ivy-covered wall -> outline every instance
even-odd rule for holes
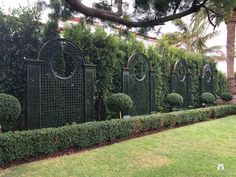
[[[207,63],[211,64],[214,70],[216,77],[216,89],[218,94],[226,90],[226,80],[221,74],[217,74],[216,65],[214,62],[209,61],[207,57],[199,54],[191,53],[183,49],[176,48],[163,45],[162,47],[151,46],[146,49],[142,42],[136,40],[135,36],[129,35],[125,37],[121,37],[117,35],[108,35],[103,29],[99,28],[94,32],[91,32],[91,29],[87,26],[82,25],[76,26],[69,27],[65,30],[64,35],[65,38],[70,39],[77,43],[82,49],[85,55],[86,62],[96,64],[97,68],[96,89],[97,87],[97,112],[100,118],[103,117],[109,117],[110,114],[107,111],[103,103],[104,99],[110,94],[116,92],[121,92],[121,68],[124,67],[132,53],[137,52],[141,52],[147,55],[153,68],[157,72],[156,79],[156,87],[155,98],[157,111],[168,111],[168,106],[166,102],[166,96],[170,91],[170,76],[174,64],[177,60],[182,59],[186,61],[191,71],[192,77],[192,86],[191,91],[192,95],[191,100],[193,108],[200,106],[200,73],[203,65]]]

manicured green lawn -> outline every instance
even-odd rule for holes
[[[72,177],[76,176],[83,177],[93,177],[97,176],[106,177],[127,177],[131,176],[138,177],[152,177],[156,176],[165,177],[204,177],[209,176],[216,177],[221,176],[221,172],[216,169],[218,163],[223,163],[225,167],[223,176],[236,176],[236,116],[230,116],[226,118],[201,123],[176,129],[168,130],[160,133],[138,138],[85,152],[72,155],[48,159],[22,165],[0,171],[0,176],[13,177],[20,177],[24,176],[31,177]]]

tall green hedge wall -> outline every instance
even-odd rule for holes
[[[84,51],[86,63],[92,63],[97,65],[96,71],[96,84],[97,92],[96,105],[97,114],[101,119],[108,116],[108,111],[104,105],[104,99],[112,93],[121,92],[121,86],[122,88],[121,76],[122,68],[126,63],[129,57],[132,53],[136,51],[141,52],[145,52],[145,47],[143,43],[136,40],[134,36],[130,36],[126,39],[122,39],[122,38],[115,35],[108,35],[102,28],[97,28],[93,34],[88,26],[80,25],[82,26],[77,25],[67,29],[64,33],[64,37],[73,41]],[[101,111],[99,111],[99,106],[102,106]]]
[[[170,91],[169,87],[171,67],[176,60],[181,59],[186,60],[189,65],[193,67],[194,78],[193,97],[192,99],[195,107],[199,105],[199,91],[197,85],[199,69],[202,64],[207,62],[207,58],[198,55],[192,54],[180,49],[165,47],[159,47],[153,46],[148,48],[141,42],[137,41],[135,36],[126,33],[121,36],[115,35],[109,35],[103,30],[99,28],[94,32],[86,25],[67,27],[64,33],[65,38],[70,39],[78,44],[84,52],[87,63],[93,63],[97,65],[97,78],[96,82],[97,94],[96,100],[98,120],[106,117],[106,119],[113,116],[105,107],[103,100],[112,93],[121,91],[121,69],[126,63],[130,55],[135,52],[142,52],[148,56],[153,68],[157,71],[156,94],[157,111],[163,111],[167,110],[167,105],[165,101],[165,97]],[[26,112],[27,108],[26,99],[26,71],[24,65],[23,58],[36,58],[40,48],[45,40],[45,30],[42,31],[42,27],[39,21],[40,13],[37,9],[25,8],[13,13],[9,16],[0,11],[0,41],[0,57],[1,61],[0,66],[0,91],[6,93],[14,95],[20,100],[22,108],[22,113]],[[216,93],[219,95],[226,90],[226,80],[224,75],[216,71]],[[24,114],[22,114],[18,125],[23,129],[26,124]],[[214,68],[216,64],[212,63]]]
[[[157,111],[167,111],[166,95],[170,92],[170,78],[172,67],[177,60],[182,59],[186,61],[191,70],[192,76],[192,106],[196,108],[200,106],[200,76],[201,69],[204,64],[210,63],[215,72],[217,83],[217,93],[219,94],[226,89],[226,82],[225,78],[221,75],[217,74],[216,65],[214,62],[210,62],[207,57],[201,55],[188,52],[186,50],[173,47],[169,47],[164,45],[161,47],[153,46],[146,48],[142,42],[136,40],[135,36],[129,35],[126,37],[120,37],[117,35],[108,35],[103,29],[97,28],[93,33],[88,26],[82,25],[78,26],[71,26],[66,29],[64,33],[64,37],[77,43],[83,51],[85,55],[85,59],[87,63],[92,63],[97,65],[97,78],[96,82],[97,92],[97,104],[99,101],[102,105],[103,100],[112,93],[121,91],[121,68],[125,66],[130,55],[135,52],[142,52],[149,58],[153,69],[157,71],[156,80],[156,94],[155,98]],[[102,116],[100,117],[108,117],[108,112],[103,105]]]

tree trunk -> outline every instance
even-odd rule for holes
[[[226,45],[227,53],[227,71],[228,91],[232,94],[236,94],[235,80],[234,77],[234,65],[235,47],[235,43],[234,45],[235,37],[235,33],[236,11],[235,9],[232,17],[227,23],[227,47]]]

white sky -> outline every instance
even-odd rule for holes
[[[219,45],[223,46],[222,51],[224,53],[226,53],[226,31],[226,26],[223,22],[219,27],[216,28],[217,31],[219,31],[219,36],[216,37],[210,41],[208,43],[209,46],[215,45]],[[7,10],[10,9],[18,7],[19,5],[24,6],[28,6],[26,5],[32,4],[38,0],[0,0],[0,5],[5,11],[9,11]],[[162,26],[162,28],[161,33],[170,32],[176,31],[176,27],[169,22],[165,24],[167,25]],[[226,72],[226,63],[224,62],[222,62],[218,64],[218,69],[224,72]],[[90,5],[97,0],[82,0],[86,5]],[[42,17],[45,18],[46,18],[47,15],[46,14]],[[214,29],[210,28],[209,31],[210,32]],[[236,67],[235,65],[235,69],[236,71]],[[50,0],[45,0],[48,1]]]

